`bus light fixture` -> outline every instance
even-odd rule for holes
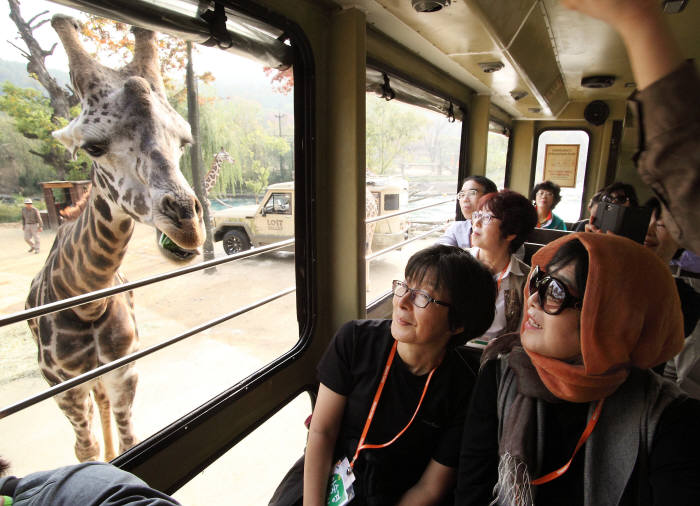
[[[500,70],[504,68],[504,64],[498,60],[493,62],[483,62],[478,64],[482,71],[486,73],[492,73]]]
[[[436,12],[451,5],[452,0],[411,0],[412,6],[417,12],[422,13]]]
[[[679,13],[684,10],[689,0],[664,0],[663,5],[663,12],[670,14],[674,14]]]

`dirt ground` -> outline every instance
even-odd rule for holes
[[[132,413],[137,436],[144,439],[258,369],[293,346],[298,337],[294,298],[291,294],[138,361],[139,383]],[[142,349],[154,345],[214,318],[294,285],[294,259],[292,253],[269,253],[218,267],[215,274],[194,273],[135,291],[136,314]],[[303,396],[294,401],[174,495],[185,505],[232,503],[247,504],[266,504],[280,479],[303,451],[306,435],[303,421],[311,410],[308,398]],[[73,431],[53,400],[49,399],[23,411],[0,420],[0,454],[12,461],[12,473],[18,475],[76,462],[73,450]],[[37,255],[28,253],[19,225],[0,223],[0,314],[6,315],[22,310],[31,280],[42,266],[55,236],[50,230],[42,233],[42,252]],[[0,328],[0,406],[5,407],[45,390],[47,385],[38,372],[35,346],[25,322]],[[182,266],[165,259],[157,249],[153,228],[138,224],[121,269],[131,281]],[[371,262],[372,291],[367,296],[368,302],[389,287],[391,279],[399,277],[410,253],[427,245],[425,240]],[[215,247],[216,257],[225,255],[220,242]],[[95,419],[96,436],[100,439],[99,422]]]

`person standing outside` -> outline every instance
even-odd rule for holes
[[[457,196],[461,212],[465,219],[464,221],[456,221],[451,224],[440,238],[435,243],[452,246],[457,246],[464,249],[472,247],[471,238],[472,224],[471,217],[473,212],[476,211],[478,201],[483,195],[498,192],[497,187],[495,183],[486,177],[477,175],[473,175],[465,178],[461,189]]]
[[[29,197],[24,200],[24,206],[22,209],[22,226],[24,233],[24,239],[30,247],[28,251],[29,253],[33,252],[37,255],[40,251],[40,238],[39,233],[43,230],[41,217],[39,210],[33,207],[32,201]]]

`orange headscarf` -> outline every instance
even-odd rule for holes
[[[588,274],[580,320],[580,334],[583,365],[573,365],[526,350],[546,388],[559,398],[573,402],[587,402],[608,396],[626,380],[630,367],[649,368],[664,362],[679,353],[683,345],[683,320],[678,293],[668,266],[648,249],[627,238],[607,234],[589,233],[577,233],[555,240],[542,248],[532,257],[532,267],[539,265],[543,270],[562,244],[578,238],[588,252],[589,258]],[[525,284],[525,298],[529,296],[529,283]]]

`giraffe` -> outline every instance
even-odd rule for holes
[[[377,200],[370,190],[366,188],[365,195],[366,193],[366,219],[372,218],[378,216],[379,210]],[[372,244],[374,233],[376,226],[376,221],[365,225],[366,227],[365,256],[372,254]],[[370,261],[366,260],[365,262],[366,270],[366,276],[365,280],[366,284],[366,291],[370,291]]]
[[[31,307],[123,283],[125,279],[119,270],[136,221],[154,225],[183,248],[196,248],[204,242],[201,206],[179,169],[180,148],[192,140],[189,124],[168,104],[160,74],[154,32],[133,27],[135,42],[133,61],[118,70],[104,67],[90,57],[79,42],[77,21],[65,15],[56,15],[50,20],[68,55],[72,85],[81,102],[81,115],[53,134],[73,155],[81,147],[92,157],[91,189],[82,214],[61,226],[44,266],[32,282],[26,306]],[[29,326],[38,347],[38,361],[42,374],[49,384],[53,385],[138,350],[138,340],[132,291],[30,320]],[[57,395],[55,399],[76,432],[75,453],[80,461],[100,459],[100,447],[91,430],[93,407],[91,391],[100,414],[105,446],[105,461],[115,457],[111,428],[111,413],[116,421],[120,453],[137,443],[131,420],[131,412],[137,381],[133,363]]]
[[[211,167],[204,179],[204,192],[207,196],[216,182],[222,167],[225,162],[234,163],[234,159],[230,155],[222,146],[219,152],[215,154]]]

